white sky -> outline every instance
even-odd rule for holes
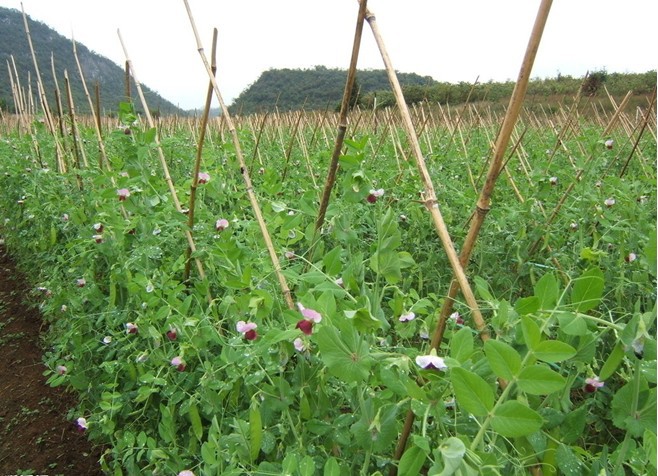
[[[399,71],[431,76],[438,81],[464,82],[516,79],[540,0],[368,0],[369,9],[374,13],[394,66]],[[358,5],[355,0],[189,0],[204,47],[209,55],[213,28],[218,28],[218,80],[225,102],[229,103],[269,68],[307,68],[319,65],[346,69],[349,64]],[[139,80],[184,109],[202,108],[208,82],[182,0],[22,0],[25,12],[34,19],[47,24],[68,38],[74,37],[89,48],[123,66],[125,59],[116,31],[120,29]],[[609,72],[643,72],[656,69],[655,32],[658,4],[655,0],[555,0],[553,4],[533,71],[532,77],[554,77],[559,73],[582,77],[589,71],[604,68]],[[382,68],[382,61],[366,23],[359,62],[359,68]],[[0,0],[0,6],[21,9],[21,0]]]

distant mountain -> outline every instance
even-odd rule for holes
[[[68,72],[76,112],[89,112],[88,102],[84,94],[73,52],[72,42],[43,23],[32,20],[28,15],[28,24],[39,68],[51,109],[55,110],[55,84],[53,78],[51,64],[51,53],[54,58],[56,74],[66,112],[66,99],[64,85],[64,70]],[[33,62],[25,30],[22,13],[15,9],[0,8],[0,88],[0,106],[4,105],[10,109],[14,106],[8,67],[13,68],[10,56],[13,56],[21,87],[26,94],[31,89],[33,97],[37,99],[37,85]],[[125,101],[125,76],[123,68],[106,58],[91,51],[78,42],[76,48],[87,86],[93,99],[95,83],[99,83],[102,114],[110,114],[117,111],[119,102]],[[142,86],[150,112],[164,114],[185,114],[185,112],[143,85]],[[133,97],[137,98],[134,82],[130,81]],[[136,110],[142,110],[138,100],[135,100]]]
[[[276,109],[281,111],[298,110],[334,109],[341,103],[347,75],[347,70],[332,69],[322,66],[316,66],[312,69],[271,69],[262,73],[259,78],[236,98],[229,110],[233,113],[246,114]],[[390,88],[385,70],[358,70],[354,94],[361,96]],[[398,78],[402,86],[431,86],[437,82],[429,76],[421,76],[414,73],[398,73]]]

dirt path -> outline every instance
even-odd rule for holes
[[[0,476],[19,474],[78,476],[91,476],[102,475],[97,462],[101,454],[100,449],[92,446],[83,435],[78,433],[72,423],[66,420],[68,410],[75,405],[75,398],[60,388],[52,388],[45,384],[44,368],[39,340],[39,335],[43,324],[38,310],[24,304],[28,287],[25,280],[16,272],[13,262],[6,254],[4,247],[0,246]]]

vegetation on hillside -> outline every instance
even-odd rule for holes
[[[35,71],[23,20],[22,13],[17,10],[0,7],[0,64],[5,71],[0,75],[0,109],[13,111],[15,106],[9,72],[13,72],[14,63],[24,97],[31,94],[36,103],[38,90]],[[52,73],[51,55],[54,59],[60,91],[64,94],[64,71],[67,71],[71,82],[73,101],[78,112],[89,112],[88,102],[84,94],[73,52],[72,42],[43,23],[33,20],[28,17],[28,24],[43,83],[50,105],[55,106],[55,84]],[[125,100],[124,75],[123,69],[108,59],[91,51],[79,42],[76,47],[89,92],[93,94],[95,84],[99,83],[101,110],[108,112],[116,111],[119,103]],[[181,114],[183,111],[146,87],[142,86],[150,108],[163,114]],[[133,82],[131,89],[135,91]]]
[[[313,69],[273,69],[265,72],[235,100],[231,112],[245,114],[277,109],[281,111],[298,110],[335,109],[341,101],[347,71],[317,66]],[[605,95],[604,86],[612,96],[622,97],[631,89],[636,96],[648,96],[656,86],[656,71],[641,73],[609,73],[605,71],[597,71],[589,74],[586,79],[564,75],[553,78],[538,78],[531,81],[527,92],[529,101],[546,103],[554,101],[556,97],[574,97],[582,87],[582,94],[586,96]],[[467,102],[507,102],[514,88],[514,81],[477,83],[462,82],[458,83],[438,82],[429,77],[422,77],[412,73],[397,73],[408,105],[426,101],[433,103],[457,105]],[[358,71],[355,103],[367,109],[395,106],[395,101],[384,70]]]

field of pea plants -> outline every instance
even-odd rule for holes
[[[624,112],[602,107],[603,100],[583,98],[550,113],[524,110],[516,124],[488,209],[476,208],[503,115],[485,106],[418,106],[410,114],[436,195],[436,205],[427,206],[426,193],[396,110],[353,111],[324,220],[317,217],[338,126],[338,114],[327,112],[270,113],[235,119],[239,152],[223,117],[212,119],[202,135],[199,118],[161,118],[152,129],[129,103],[122,103],[115,118],[104,118],[98,134],[90,118],[67,121],[54,137],[39,116],[4,116],[0,128],[0,233],[8,251],[31,280],[33,298],[49,323],[45,357],[49,384],[79,391],[80,403],[67,417],[92,440],[108,445],[100,464],[108,474],[340,475],[611,474],[654,474],[656,470],[656,143],[655,105]],[[476,307],[453,282],[453,268],[427,209],[439,210],[458,254],[475,219],[486,214],[470,256],[462,264]]]

